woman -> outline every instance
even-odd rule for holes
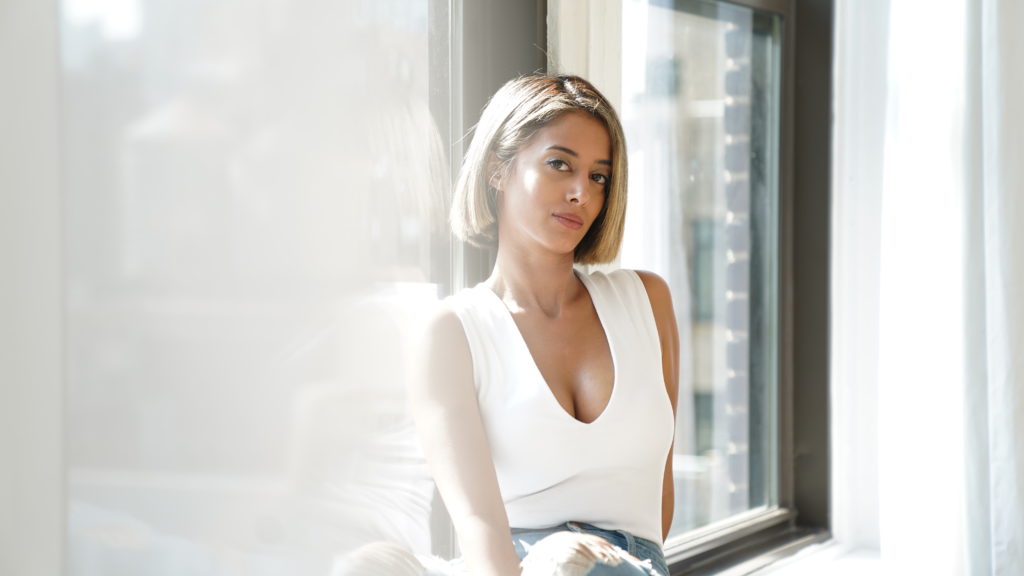
[[[674,503],[671,460],[678,364],[678,339],[668,286],[654,274],[621,270],[610,273],[584,273],[573,266],[613,261],[620,245],[625,215],[627,166],[623,132],[613,108],[591,84],[579,77],[530,75],[509,82],[488,102],[457,181],[451,224],[457,236],[481,245],[497,245],[497,259],[489,279],[446,300],[429,325],[420,379],[413,389],[413,405],[421,440],[438,487],[454,523],[469,575],[507,576],[546,562],[581,565],[580,574],[652,574],[668,575],[661,546],[670,528]]]

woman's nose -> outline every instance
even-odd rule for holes
[[[590,193],[588,185],[589,181],[589,177],[585,175],[581,177],[576,177],[572,179],[568,193],[568,199],[570,203],[577,204],[584,204],[589,201]]]

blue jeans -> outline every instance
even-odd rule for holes
[[[650,560],[654,573],[639,566],[623,562],[615,567],[600,561],[587,572],[587,576],[650,576],[654,574],[658,576],[668,576],[669,572],[661,546],[655,542],[634,536],[628,532],[617,530],[605,530],[589,524],[576,522],[569,522],[554,527],[541,529],[512,529],[512,538],[516,553],[521,560],[528,554],[529,548],[544,538],[554,533],[566,531],[594,535],[601,538],[642,561]]]

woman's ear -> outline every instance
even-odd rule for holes
[[[503,190],[506,170],[502,163],[495,158],[493,158],[487,163],[488,185],[489,188],[499,191]]]

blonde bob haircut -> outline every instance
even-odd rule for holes
[[[601,213],[574,251],[574,262],[582,264],[606,263],[614,260],[619,250],[624,227],[626,204],[627,160],[624,134],[616,113],[606,98],[589,82],[577,76],[532,74],[508,81],[489,101],[476,128],[456,184],[450,217],[453,232],[461,239],[482,247],[497,246],[498,229],[496,192],[491,182],[500,182],[507,176],[516,153],[541,129],[565,113],[581,111],[593,116],[607,128],[611,142],[611,172]]]

